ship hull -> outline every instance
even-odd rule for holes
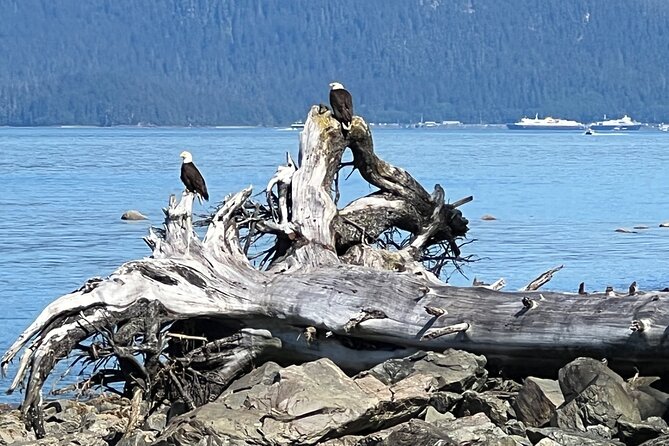
[[[593,130],[598,131],[635,131],[640,129],[641,124],[620,125],[602,125],[594,124],[589,127]]]
[[[525,125],[514,123],[512,123],[507,124],[507,128],[511,130],[548,130],[552,131],[559,130],[572,130],[570,131],[579,130],[583,130],[585,127],[581,125],[562,125],[558,126],[544,125]]]

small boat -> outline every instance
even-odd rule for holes
[[[301,130],[303,129],[305,125],[304,122],[300,121],[294,121],[290,126],[291,129],[297,130]]]
[[[618,119],[605,120],[593,123],[590,126],[591,129],[598,131],[635,131],[640,129],[641,123],[635,121],[627,115],[624,115],[622,118]]]
[[[663,123],[659,125],[658,128],[660,131],[667,132],[669,131],[669,124],[665,124]]]
[[[592,129],[588,128],[584,133],[584,135],[594,135],[595,133]]]
[[[524,117],[519,121],[515,123],[508,123],[507,128],[511,130],[582,130],[587,127],[581,123],[576,121],[549,117],[539,119],[537,114],[534,118],[530,118]]]

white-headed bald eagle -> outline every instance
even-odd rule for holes
[[[187,151],[183,151],[180,156],[183,160],[181,167],[181,173],[180,177],[188,192],[194,193],[199,197],[203,198],[208,201],[209,197],[205,181],[203,177],[195,165],[194,165],[191,153]]]
[[[329,98],[334,118],[340,122],[342,127],[342,132],[345,137],[351,127],[351,123],[353,115],[353,109],[352,96],[341,83],[333,82],[328,85],[330,85],[330,93]]]

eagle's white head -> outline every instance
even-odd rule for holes
[[[187,151],[182,151],[184,152],[181,152],[180,156],[183,160],[184,163],[192,163],[193,161],[191,153]]]
[[[341,83],[337,82],[333,82],[329,84],[331,90],[334,90],[345,89],[345,88]]]

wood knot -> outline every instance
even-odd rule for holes
[[[315,327],[310,326],[305,329],[304,333],[307,344],[310,344],[316,340],[317,331]]]
[[[437,318],[445,314],[448,314],[447,310],[446,310],[442,308],[429,306],[425,306],[424,308],[427,313]]]
[[[630,326],[630,330],[633,332],[639,332],[639,333],[643,332],[648,329],[650,325],[648,321],[640,320],[633,320]]]

